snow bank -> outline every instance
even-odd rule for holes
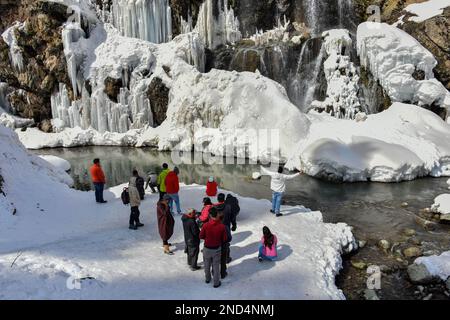
[[[368,116],[367,120],[360,122],[348,120],[340,120],[325,114],[312,114],[308,116],[311,122],[309,135],[297,144],[294,157],[288,162],[288,167],[292,168],[301,166],[307,174],[334,180],[355,181],[365,181],[369,180],[383,182],[409,180],[428,175],[436,176],[450,176],[450,146],[448,142],[450,138],[450,126],[432,112],[416,106],[399,103],[394,103],[389,109],[381,113]]]
[[[69,171],[71,168],[71,167],[70,163],[66,160],[56,156],[48,155],[39,155],[40,158],[48,162],[52,165],[61,170],[65,171]]]
[[[421,264],[425,265],[430,274],[434,276],[438,277],[444,281],[446,281],[450,276],[450,251],[448,251],[443,253],[439,256],[435,256],[421,257],[415,260],[415,264]]]
[[[437,62],[433,55],[426,49],[414,38],[405,32],[391,25],[384,23],[365,22],[358,26],[357,37],[357,49],[358,53],[361,58],[361,64],[370,70],[375,79],[379,81],[382,86],[393,102],[407,102],[417,104],[420,106],[430,106],[434,104],[444,108],[450,108],[450,94],[442,84],[434,78],[433,69],[437,64]],[[422,71],[425,78],[424,80],[416,80],[413,75],[417,71]]]
[[[49,205],[56,196],[51,186],[58,185],[59,193],[70,192],[69,186],[73,185],[73,180],[65,171],[34,155],[28,153],[19,140],[16,134],[12,131],[4,126],[0,125],[0,151],[2,149],[0,167],[0,174],[4,180],[4,186],[2,190],[6,194],[6,198],[0,194],[0,198],[3,203],[8,205],[3,205],[4,211],[0,212],[0,224],[7,228],[11,226],[9,222],[11,211],[15,208],[18,215],[25,217],[31,217],[30,222],[34,218],[39,218],[40,203],[47,201]],[[42,193],[35,192],[42,189]],[[48,184],[48,188],[42,188]]]
[[[442,214],[450,214],[450,194],[443,194],[439,196],[434,200],[434,203],[431,208],[433,212],[441,213]]]
[[[424,2],[411,4],[406,7],[405,10],[406,11],[416,15],[407,20],[412,21],[419,23],[439,15],[443,15],[443,9],[450,6],[450,0],[430,0]]]
[[[60,182],[66,174],[56,173],[44,160],[28,154],[11,131],[0,127],[0,145],[5,159],[0,162],[1,174],[5,180],[4,189],[7,199],[0,195],[0,299],[236,299],[345,299],[343,293],[335,286],[335,277],[342,266],[341,254],[355,249],[356,244],[350,227],[342,223],[334,224],[323,223],[321,212],[313,212],[301,206],[282,206],[284,218],[277,218],[269,213],[270,201],[247,198],[240,198],[241,213],[238,218],[238,229],[233,235],[231,251],[233,260],[229,266],[229,277],[223,281],[223,288],[217,290],[205,284],[203,271],[193,273],[187,269],[184,251],[182,224],[178,215],[176,219],[175,233],[171,241],[174,245],[175,256],[168,256],[163,254],[157,228],[155,208],[158,195],[147,194],[141,206],[141,219],[145,227],[136,232],[128,229],[128,207],[123,206],[120,197],[123,185],[106,190],[105,197],[108,203],[103,205],[95,204],[93,192],[82,192],[71,189]],[[259,263],[256,258],[263,225],[269,226],[279,239],[279,260],[275,263]],[[180,194],[183,211],[191,207],[198,209],[205,192],[205,186],[182,186]],[[81,279],[81,290],[70,290],[66,285],[70,279]],[[12,202],[17,209],[15,216],[6,208],[7,202]]]

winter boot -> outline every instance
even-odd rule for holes
[[[136,226],[132,224],[130,224],[129,227],[129,229],[133,230],[137,230],[137,226]]]
[[[170,249],[169,245],[164,245],[164,253],[169,255],[173,255],[174,254]]]
[[[141,223],[137,223],[136,226],[137,227],[142,227],[145,225]]]

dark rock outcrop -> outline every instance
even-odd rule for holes
[[[12,25],[9,20],[14,19],[25,22],[24,27],[16,31],[16,39],[21,50],[24,63],[24,70],[17,70],[11,66],[9,56],[9,46],[0,38],[0,81],[7,83],[12,91],[7,98],[14,114],[26,118],[32,118],[37,123],[47,119],[51,119],[51,110],[50,99],[51,95],[57,88],[59,83],[65,83],[69,91],[69,96],[73,96],[68,75],[61,36],[62,25],[68,18],[67,7],[62,4],[42,1],[31,1],[23,0],[17,2],[15,6],[9,6],[7,11],[1,13],[2,28]]]
[[[109,77],[108,76],[105,80],[105,87],[104,91],[110,100],[116,103],[118,102],[118,96],[120,92],[120,88],[123,88],[122,79],[116,79]]]
[[[154,121],[154,125],[157,126],[161,125],[167,117],[167,112],[169,101],[169,87],[168,89],[160,78],[155,77],[151,82],[147,91],[147,95],[150,101]]]

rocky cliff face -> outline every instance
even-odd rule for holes
[[[14,114],[26,118],[33,118],[37,124],[51,117],[50,96],[60,83],[70,84],[66,69],[66,62],[63,51],[63,46],[61,38],[61,26],[67,19],[67,8],[59,4],[47,2],[22,0],[13,5],[8,4],[0,8],[2,25],[3,30],[17,20],[23,22],[22,27],[15,30],[14,34],[23,59],[24,70],[18,70],[10,64],[10,50],[7,44],[0,37],[0,82],[6,82],[9,86],[7,98]]]

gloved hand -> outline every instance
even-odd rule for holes
[[[235,232],[237,228],[236,224],[235,226],[234,224],[231,229],[231,231]]]

